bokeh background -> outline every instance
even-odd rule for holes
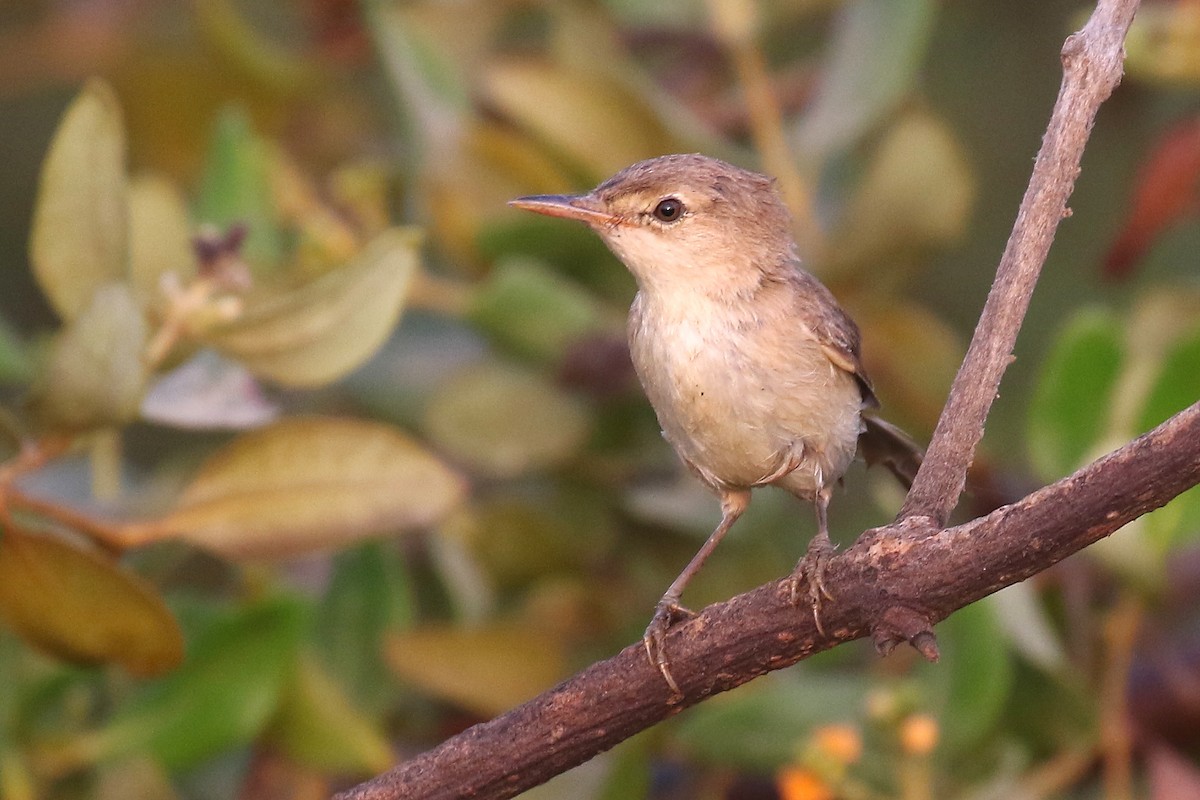
[[[521,701],[639,638],[658,597],[718,520],[717,503],[676,464],[632,375],[622,330],[634,282],[583,226],[521,215],[504,204],[520,194],[584,191],[635,160],[698,150],[778,177],[808,267],[828,283],[862,326],[866,361],[888,417],[927,442],[1005,244],[1061,78],[1060,46],[1091,10],[1082,3],[951,0],[418,1],[49,0],[0,4],[0,697],[0,798],[318,798],[363,779]],[[539,798],[1171,798],[1200,796],[1200,497],[1195,490],[1087,552],[957,614],[938,628],[941,663],[852,643],[703,704],[530,793]],[[965,518],[1014,500],[1150,428],[1200,396],[1200,3],[1145,2],[1129,40],[1126,80],[1104,106],[959,511]],[[697,608],[787,573],[814,529],[809,508],[768,489],[689,588],[685,602]],[[835,542],[891,519],[902,490],[856,465],[831,508]]]

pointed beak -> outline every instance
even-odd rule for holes
[[[569,195],[537,195],[517,198],[507,203],[513,207],[549,216],[576,220],[592,225],[612,225],[618,222],[619,218],[600,207],[600,203],[588,195],[573,196]]]

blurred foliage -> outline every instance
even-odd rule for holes
[[[861,323],[867,364],[890,417],[924,439],[935,422],[1013,218],[1059,79],[1057,48],[1086,12],[1078,3],[713,0],[650,5],[627,0],[283,3],[103,1],[23,4],[0,11],[0,157],[8,174],[0,202],[0,600],[0,798],[318,797],[365,777],[479,719],[500,712],[638,637],[657,598],[716,521],[716,503],[678,467],[634,381],[622,333],[633,280],[583,226],[518,215],[504,204],[518,194],[584,190],[636,159],[695,149],[774,174],[793,212],[801,251]],[[1185,688],[1200,676],[1200,491],[1195,489],[1084,554],[958,613],[939,628],[940,664],[848,645],[707,703],[532,792],[538,798],[1182,797],[1200,795],[1200,709]],[[1146,2],[1129,40],[1126,83],[1106,106],[979,456],[965,511],[981,514],[1116,447],[1200,398],[1200,116],[1200,6],[1190,0]],[[810,512],[765,491],[686,598],[697,606],[783,574],[801,550]],[[836,539],[884,521],[897,505],[896,489],[853,470],[832,512]]]

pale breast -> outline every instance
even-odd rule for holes
[[[838,479],[854,456],[860,425],[861,392],[852,376],[832,363],[816,341],[799,327],[759,316],[736,317],[723,307],[662,308],[640,295],[631,310],[629,333],[633,362],[667,439],[711,486],[747,487],[772,482],[808,499],[820,487]]]

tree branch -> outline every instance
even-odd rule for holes
[[[953,386],[923,466],[895,524],[866,532],[848,552],[830,562],[825,581],[835,599],[822,608],[827,637],[817,634],[811,615],[792,606],[786,583],[774,582],[711,607],[669,631],[666,644],[683,699],[671,704],[667,688],[639,642],[500,717],[474,727],[382,775],[338,795],[339,800],[395,800],[399,798],[507,798],[543,782],[691,705],[837,644],[870,635],[883,652],[906,640],[928,655],[936,654],[931,626],[965,604],[1034,575],[1200,482],[1200,403],[1189,408],[1151,432],[1072,475],[979,519],[942,530],[962,491],[965,477],[1059,220],[1068,215],[1067,204],[1097,110],[1120,80],[1123,40],[1138,4],[1135,0],[1101,0],[1086,27],[1066,40],[1063,50],[1064,78],[1029,186],[968,353]]]
[[[949,529],[933,530],[911,519],[866,532],[850,550],[830,563],[825,582],[837,600],[824,606],[825,638],[819,635],[810,614],[791,605],[788,584],[780,580],[705,609],[695,618],[670,630],[666,643],[683,700],[670,705],[669,690],[638,642],[497,719],[477,725],[385,774],[339,795],[339,800],[507,798],[549,779],[691,705],[846,641],[873,634],[877,646],[886,651],[899,640],[920,639],[929,624],[997,590],[1027,578],[1100,539],[1200,482],[1200,406],[1199,402],[1147,434],[1068,477],[979,519]]]
[[[1062,50],[1064,77],[1028,186],[977,327],[934,432],[926,458],[901,509],[900,518],[927,516],[938,526],[945,525],[963,490],[966,474],[983,433],[986,418],[1008,364],[1035,285],[1061,219],[1070,215],[1067,202],[1079,172],[1083,151],[1099,108],[1120,82],[1124,54],[1122,44],[1138,6],[1137,0],[1102,0],[1083,29],[1067,38]]]

